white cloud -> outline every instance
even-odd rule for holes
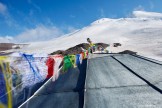
[[[28,0],[29,5],[30,4],[36,9],[40,12],[41,12],[41,8],[31,0]]]
[[[43,41],[55,38],[62,35],[63,33],[61,30],[54,26],[48,27],[43,26],[45,25],[40,25],[35,28],[33,29],[28,29],[16,36],[15,40],[19,42],[30,42],[39,41]]]
[[[77,16],[73,15],[68,16],[71,18],[75,18]]]
[[[143,6],[139,5],[135,8],[134,7],[134,11],[144,11],[145,10]]]
[[[133,11],[133,16],[139,18],[162,18],[162,13],[151,12],[141,11]]]
[[[63,26],[63,28],[59,28],[55,26],[54,25],[49,18],[48,20],[47,18],[47,24],[44,25],[42,24],[37,25],[35,28],[26,29],[22,32],[14,36],[0,36],[0,43],[4,42],[5,44],[7,42],[16,43],[14,42],[19,43],[25,43],[32,42],[45,41],[56,38],[65,34],[65,33],[69,33],[73,32],[77,30],[75,27],[69,26]],[[8,21],[10,21],[9,19]]]
[[[71,26],[68,26],[67,29],[68,32],[73,32],[79,29],[76,28]]]
[[[150,5],[150,9],[154,9],[155,6],[154,6],[153,2],[150,1],[149,3]]]
[[[11,15],[9,11],[8,12],[8,7],[4,4],[0,2],[0,14],[3,16],[4,20],[3,21],[10,27],[18,27],[18,24],[17,23]]]
[[[0,14],[4,15],[4,17],[7,13],[7,6],[4,4],[0,2]]]
[[[103,8],[99,9],[101,19],[102,18],[106,17],[105,16],[105,13],[103,9],[101,9]]]
[[[9,36],[4,36],[6,37],[0,37],[0,43],[12,43],[13,41],[13,37]]]

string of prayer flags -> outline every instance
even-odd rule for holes
[[[65,72],[69,69],[73,67],[77,67],[80,64],[82,64],[82,60],[87,58],[88,54],[88,51],[86,51],[79,54],[73,55],[68,55],[63,57],[62,55],[51,55],[49,56],[45,55],[44,54],[42,58],[42,54],[35,54],[37,55],[31,54],[21,53],[13,54],[7,62],[8,58],[9,57],[4,56],[0,56],[0,108],[3,107],[12,108],[16,101],[17,102],[18,102],[17,97],[19,94],[23,94],[24,87],[25,88],[31,87],[34,85],[43,81],[47,78],[47,79],[52,77],[52,81],[54,81],[58,79],[60,73],[59,70],[61,64],[63,72]],[[24,97],[26,95],[25,93]]]
[[[9,62],[5,62],[3,61],[7,58],[1,57],[0,58],[0,106],[6,106],[3,108],[7,107],[8,108],[12,108],[12,92],[11,94],[12,86],[12,81],[11,72],[9,66]]]
[[[76,65],[80,64],[80,54],[77,54],[76,57]]]
[[[54,59],[55,63],[54,68],[54,72],[52,80],[53,81],[57,80],[59,76],[60,72],[59,73],[60,64],[62,63],[63,57],[62,55],[52,55],[54,56],[50,56]]]
[[[20,56],[16,57],[11,57],[11,66],[10,64],[11,70],[12,70],[17,74],[14,76],[18,77],[20,76],[19,81],[21,81],[22,85],[21,87],[22,89],[28,86],[31,86],[39,82],[41,82],[45,80],[47,75],[47,69],[48,71],[45,61],[48,59],[46,58],[39,57],[35,58],[34,59],[33,55],[26,54],[22,53],[24,54],[20,54]],[[19,74],[20,72],[20,75]]]
[[[76,56],[74,55],[69,55],[70,60],[74,68],[77,67],[76,64]]]
[[[47,60],[46,64],[48,67],[48,74],[46,78],[49,78],[53,76],[54,72],[54,68],[55,62],[53,58],[49,57]]]
[[[36,65],[35,65],[33,61],[34,61],[34,59],[33,55],[28,55],[24,53],[24,54],[21,55],[28,61],[29,65],[35,76],[37,76],[37,79],[38,77],[41,81],[41,75],[39,74],[39,70]]]
[[[78,54],[80,55],[79,59],[80,57],[80,64],[82,64],[83,57],[82,54]]]
[[[64,62],[63,65],[63,72],[65,72],[70,68],[73,66],[69,56],[64,56],[63,61]]]
[[[83,60],[84,58],[85,60],[85,55],[83,51],[81,54]]]

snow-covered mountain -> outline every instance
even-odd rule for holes
[[[126,50],[130,50],[138,52],[138,54],[144,55],[150,57],[160,60],[162,60],[162,14],[160,13],[149,12],[141,11],[134,11],[132,17],[130,18],[123,18],[115,19],[103,18],[96,21],[95,21],[88,26],[74,32],[49,41],[37,42],[30,43],[29,46],[28,46],[21,50],[28,52],[49,53],[53,52],[53,51],[66,49],[80,43],[84,43],[86,42],[86,38],[91,38],[91,39],[94,43],[99,42],[101,42],[111,44],[117,42],[122,44],[122,46],[117,48],[110,47],[109,49],[113,52],[116,52]]]

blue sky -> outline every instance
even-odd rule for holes
[[[103,17],[114,18],[128,17],[134,10],[142,10],[162,13],[162,9],[161,4],[162,4],[162,0],[0,0],[0,37],[22,37],[27,35],[28,34],[29,36],[24,38],[31,38],[29,34],[33,34],[31,36],[40,34],[40,37],[43,37],[44,35],[49,33],[49,36],[46,38],[42,38],[42,40],[47,39],[49,39],[55,37],[68,33],[81,28],[88,25],[94,21]],[[30,39],[25,40],[30,42]],[[52,36],[54,33],[53,37]]]

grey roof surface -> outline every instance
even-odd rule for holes
[[[109,56],[105,57],[104,57],[89,59],[88,62],[87,73],[86,84],[86,88],[100,88],[111,87],[115,87],[137,85],[146,85],[146,83],[142,81],[142,80],[137,77],[136,77],[124,67],[111,57]]]
[[[104,56],[99,55],[99,57],[92,55],[93,57],[88,60],[87,72],[86,81],[86,90],[84,98],[85,98],[84,108],[161,108],[162,106],[162,96],[161,91],[162,83],[160,83],[162,80],[162,65],[151,62],[134,56],[127,54],[118,55],[112,55]]]
[[[82,65],[75,69],[71,69],[66,73],[60,76],[58,80],[54,82],[51,81],[45,85],[41,91],[40,91],[31,99],[24,105],[23,104],[22,108],[38,108],[36,107],[45,108],[162,108],[162,66],[161,62],[140,56],[136,56],[127,54],[94,54],[90,55],[89,59],[84,61]]]

